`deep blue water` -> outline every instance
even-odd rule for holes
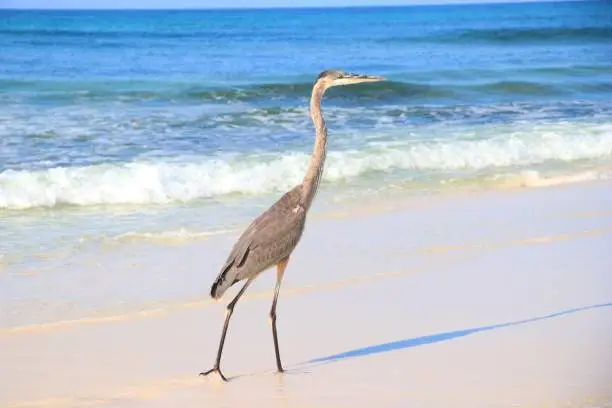
[[[25,227],[21,217],[40,217],[63,236],[68,225],[72,235],[168,228],[221,224],[250,217],[302,178],[314,139],[307,106],[312,84],[321,70],[336,69],[386,76],[387,82],[330,89],[323,104],[331,137],[322,198],[371,192],[426,191],[465,185],[533,185],[609,177],[612,146],[612,3],[592,1],[515,4],[368,8],[202,11],[0,11],[0,221],[7,237],[3,246],[31,240],[31,227]],[[129,218],[103,218],[110,207],[130,205]],[[47,213],[38,209],[61,210],[62,224]],[[159,211],[156,222],[149,211]]]
[[[123,163],[153,157],[173,158],[186,154],[199,156],[194,162],[204,165],[213,154],[261,151],[308,151],[312,132],[305,108],[312,82],[318,72],[330,68],[385,75],[390,81],[381,84],[330,90],[327,96],[333,130],[339,134],[362,132],[366,137],[392,129],[392,139],[402,141],[421,126],[451,121],[469,125],[508,124],[524,118],[526,114],[541,114],[542,119],[586,119],[609,114],[612,89],[612,4],[605,2],[570,2],[558,3],[335,9],[203,11],[0,11],[0,100],[4,107],[0,125],[0,170],[49,168],[108,163]],[[361,148],[368,143],[352,140]]]

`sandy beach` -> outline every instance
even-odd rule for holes
[[[224,307],[239,288],[234,286],[220,302],[209,301],[208,290],[237,233],[177,245],[131,246],[128,250],[141,261],[129,265],[117,256],[67,262],[65,268],[91,268],[96,272],[138,269],[147,280],[146,270],[164,269],[176,271],[175,279],[190,278],[202,296],[116,314],[109,310],[73,319],[1,328],[0,333],[0,407],[372,407],[612,407],[612,257],[612,190],[609,181],[527,189],[516,189],[448,196],[409,198],[378,205],[374,203],[313,215],[287,270],[279,301],[278,320],[281,355],[287,374],[275,374],[273,346],[268,316],[275,274],[269,270],[255,282],[237,306],[229,331],[221,367],[230,379],[229,383],[196,375],[212,366],[223,320]]]

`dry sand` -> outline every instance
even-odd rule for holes
[[[225,306],[239,287],[228,292],[221,303],[213,303],[207,298],[208,289],[235,237],[222,236],[206,241],[159,247],[148,259],[150,266],[171,268],[176,264],[201,272],[202,297],[134,312],[103,314],[67,321],[0,329],[0,407],[373,407],[612,407],[612,184],[603,182],[448,197],[411,199],[389,206],[337,213],[329,217],[313,217],[288,267],[279,302],[278,321],[281,354],[287,374],[275,374],[274,352],[268,316],[275,274],[268,270],[249,290],[237,307],[229,331],[221,367],[231,382],[196,375],[213,364]],[[115,260],[99,259],[103,267],[113,267]]]

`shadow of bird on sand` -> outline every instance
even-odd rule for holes
[[[418,337],[373,345],[313,359],[298,365],[314,365],[335,362],[346,359],[393,351],[447,341],[477,333],[527,324],[594,309],[612,307],[612,302],[569,309],[546,315],[520,320],[491,325],[452,331],[439,333]]]
[[[303,374],[310,373],[312,369],[319,365],[337,362],[351,358],[360,357],[387,352],[396,351],[409,348],[433,344],[448,341],[477,333],[527,324],[595,309],[612,307],[612,302],[610,302],[569,309],[550,314],[514,321],[485,326],[445,332],[410,338],[389,342],[372,345],[312,359],[304,362],[298,363],[286,370],[285,374]],[[269,373],[260,371],[233,377],[234,379],[244,377]]]

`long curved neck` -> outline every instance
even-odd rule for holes
[[[302,184],[302,192],[301,203],[305,209],[309,209],[315,196],[322,177],[326,155],[327,145],[327,128],[321,110],[321,101],[325,90],[325,86],[320,80],[313,87],[310,103],[310,114],[315,127],[316,138],[312,155],[308,167],[307,172]]]

